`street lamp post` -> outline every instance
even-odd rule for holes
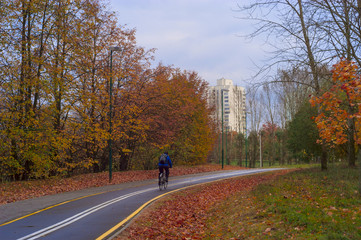
[[[222,168],[223,170],[224,161],[224,157],[223,142],[223,90],[222,88],[221,93],[222,108]]]
[[[245,112],[245,127],[246,125],[245,132],[245,166],[247,169],[247,112]]]
[[[262,133],[260,129],[260,144],[259,142],[260,146],[260,167],[262,168],[263,167],[262,156],[262,141],[261,136],[262,138]]]
[[[247,139],[248,138],[247,135],[247,114],[250,112],[245,112],[245,127],[246,125],[245,134],[245,165],[247,168],[247,147],[248,149],[247,142],[248,142]]]
[[[224,127],[224,118],[223,120],[224,112],[224,91],[225,91],[229,92],[228,91],[227,89],[221,89],[221,108],[222,114],[221,112],[222,120],[222,170],[224,167],[224,151],[223,147],[224,137],[223,131]]]
[[[221,160],[222,158],[221,154],[222,148],[221,144],[222,138],[221,140],[222,137],[220,133],[219,138],[219,147],[218,151],[219,151],[218,163],[221,164]]]
[[[226,164],[228,164],[227,155],[227,146],[228,132],[228,123],[227,126],[225,128],[226,135],[225,142],[225,158]]]
[[[119,47],[114,46],[109,48],[110,52],[110,72],[109,91],[109,99],[110,103],[109,110],[109,137],[108,141],[109,153],[109,182],[113,181],[112,180],[112,84],[113,86],[112,79],[112,57],[113,51],[119,51],[122,49]]]

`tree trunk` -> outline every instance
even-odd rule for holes
[[[327,170],[327,150],[325,145],[322,145],[321,161],[321,170],[323,171]]]
[[[348,163],[349,167],[354,167],[356,166],[356,162],[355,143],[355,138],[354,140],[355,132],[355,125],[353,119],[349,119],[348,122],[348,128],[349,128],[347,132],[348,140],[348,144],[347,142],[348,148]]]
[[[299,10],[300,8],[300,14],[299,14],[302,30],[303,35],[305,42],[309,65],[311,69],[314,84],[314,88],[316,92],[316,95],[319,96],[320,94],[320,90],[319,77],[317,69],[316,63],[311,46],[310,41],[307,30],[304,20],[303,9],[301,0],[298,0]],[[323,143],[322,145],[321,162],[321,170],[327,170],[327,151],[326,147]],[[319,112],[319,107],[318,110]]]
[[[359,149],[358,156],[358,161],[359,167],[358,165],[359,171],[359,193],[361,196],[361,149],[360,151]],[[358,145],[358,148],[360,149],[361,145]]]

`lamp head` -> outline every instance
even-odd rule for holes
[[[120,51],[121,49],[121,47],[117,46],[111,46],[109,49],[112,51]]]

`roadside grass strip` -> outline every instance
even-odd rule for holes
[[[259,185],[255,190],[245,194],[239,194],[216,206],[211,211],[211,216],[208,220],[207,226],[209,239],[220,235],[225,239],[322,239],[361,239],[361,199],[358,187],[359,170],[340,166],[330,166],[328,171],[322,171],[317,168],[298,171],[279,177],[274,181]]]

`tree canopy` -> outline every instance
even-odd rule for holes
[[[147,50],[137,45],[135,30],[119,25],[114,13],[108,10],[104,0],[73,0],[69,1],[29,0],[18,1],[2,1],[0,13],[0,109],[0,172],[3,180],[18,179],[43,178],[55,175],[69,175],[86,172],[102,171],[108,168],[108,140],[112,138],[114,157],[114,169],[124,170],[146,165],[146,161],[154,161],[148,166],[155,166],[156,155],[165,148],[173,152],[175,162],[187,164],[203,163],[212,145],[212,126],[208,117],[209,110],[206,104],[206,82],[195,73],[168,66],[151,67],[154,49]],[[119,51],[113,51],[110,59],[110,46],[117,46]],[[109,113],[110,103],[114,107],[110,117]],[[113,130],[110,136],[110,118]],[[112,102],[110,102],[110,91],[112,91]],[[110,83],[111,77],[113,81],[112,87]]]

